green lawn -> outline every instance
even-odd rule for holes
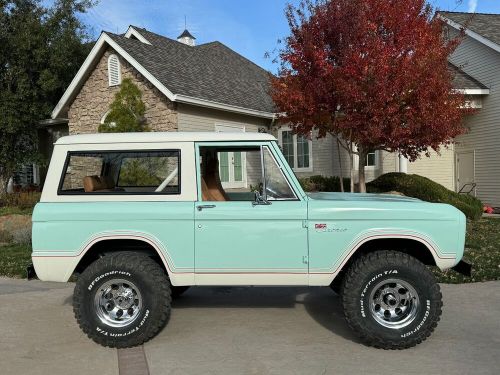
[[[500,280],[500,219],[488,218],[483,218],[477,221],[472,221],[467,224],[467,233],[464,258],[473,265],[473,272],[471,278],[464,277],[456,272],[451,270],[444,272],[434,269],[434,272],[440,282],[447,283],[455,283],[474,282],[494,280]]]
[[[31,263],[31,245],[22,245],[8,244],[10,245],[0,246],[0,276],[16,277],[20,277],[22,278],[26,277],[26,268],[29,263]]]
[[[469,222],[467,228],[467,236],[466,243],[465,258],[473,264],[473,276],[470,278],[465,277],[451,270],[442,272],[435,268],[433,270],[439,281],[445,283],[456,283],[473,282],[495,280],[500,280],[500,219],[480,219],[479,221]],[[26,267],[31,261],[31,247],[27,245],[16,245],[11,244],[0,246],[0,276],[19,277],[26,277]]]

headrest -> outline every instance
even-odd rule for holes
[[[114,186],[112,179],[108,176],[100,176],[95,175],[89,176],[84,177],[83,182],[84,192],[93,192],[108,189],[112,189]]]

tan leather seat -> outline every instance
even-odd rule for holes
[[[230,201],[222,186],[219,174],[218,162],[217,158],[213,158],[208,160],[205,170],[205,174],[203,175],[201,183],[202,187],[202,199],[205,201]]]

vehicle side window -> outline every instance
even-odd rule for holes
[[[166,150],[164,151],[126,151],[74,152],[69,153],[66,162],[58,193],[63,194],[174,194],[180,194],[180,150]]]
[[[285,176],[268,148],[257,146],[200,146],[201,195],[203,201],[255,201],[257,193],[269,200],[296,200],[297,198],[290,186]]]

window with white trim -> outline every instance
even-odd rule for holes
[[[375,152],[371,152],[366,155],[365,164],[364,162],[365,169],[377,169],[379,166],[379,156],[380,156],[378,151],[373,151]],[[358,170],[359,166],[359,157],[358,155],[354,155],[353,159],[354,169]],[[358,150],[356,149],[358,148],[354,147],[354,151]]]
[[[109,86],[116,86],[121,84],[121,71],[120,62],[118,56],[114,54],[111,54],[108,59],[108,76]]]
[[[285,158],[294,171],[301,172],[308,172],[313,170],[312,165],[312,140],[308,137],[304,135],[295,134],[288,128],[283,128],[278,131],[278,139]]]
[[[366,155],[365,167],[375,167],[377,163],[376,164],[377,155],[375,151],[373,152],[371,152]]]

